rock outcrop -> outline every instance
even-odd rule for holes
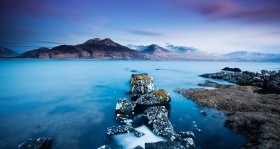
[[[116,111],[116,120],[120,122],[121,123],[127,124],[131,123],[133,118],[134,118],[134,111],[133,111],[136,105],[135,102],[134,102],[131,100],[123,99],[125,100],[119,99],[116,105],[115,113]]]
[[[118,134],[129,133],[133,133],[135,136],[140,137],[144,135],[145,134],[136,130],[135,129],[135,128],[130,125],[120,125],[118,126],[114,126],[107,128],[107,135],[109,136]]]
[[[18,146],[18,149],[51,149],[52,139],[50,138],[37,138],[33,139],[30,139],[22,143]]]
[[[167,108],[170,104],[171,98],[167,91],[163,89],[155,90],[154,91],[153,78],[144,73],[140,74],[134,74],[131,76],[130,83],[131,87],[130,92],[131,96],[131,100],[123,100],[121,99],[117,102],[115,111],[116,113],[116,120],[120,123],[126,125],[120,125],[107,128],[107,135],[109,136],[126,133],[133,133],[135,136],[140,137],[146,135],[141,132],[137,131],[134,127],[138,127],[144,124],[150,128],[155,134],[163,137],[167,139],[167,142],[163,142],[149,143],[145,145],[145,148],[178,148],[187,149],[196,147],[193,140],[194,136],[193,132],[183,132],[177,133],[174,129],[168,117],[168,108]],[[147,107],[142,111],[137,111],[138,107]],[[140,145],[134,148],[142,148]]]
[[[170,95],[169,95],[167,91],[163,89],[158,89],[160,90],[154,90],[139,97],[136,101],[136,102],[138,105],[149,106],[162,106],[169,105],[171,101]]]
[[[130,84],[131,88],[130,90],[131,96],[132,99],[136,99],[141,96],[147,93],[149,93],[154,90],[153,78],[144,73],[140,74],[132,74],[132,76],[130,80]]]
[[[176,140],[180,140],[180,135],[176,133],[171,123],[168,118],[168,110],[163,106],[153,106],[144,111],[144,115],[143,117],[145,120],[147,125],[151,127],[153,131],[154,132],[158,135],[159,135],[169,139],[168,140],[174,141]]]
[[[202,77],[204,77],[216,79],[220,79],[225,80],[230,82],[235,83],[239,85],[243,85],[256,86],[261,88],[265,91],[268,92],[276,92],[280,93],[280,71],[272,71],[262,70],[260,73],[256,72],[242,71],[244,72],[223,72],[225,71],[214,73],[207,73],[202,75]]]

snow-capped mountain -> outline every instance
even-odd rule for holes
[[[134,50],[141,51],[142,51],[148,47],[144,45],[137,45],[129,44],[125,46],[127,47]]]

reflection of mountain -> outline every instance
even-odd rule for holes
[[[124,59],[140,59],[163,60],[199,60],[222,61],[280,61],[280,54],[268,54],[252,52],[242,51],[234,52],[227,54],[222,55],[206,53],[196,48],[180,46],[176,46],[171,44],[166,44],[164,48],[154,44],[148,46],[140,45],[141,46],[133,45],[123,46],[115,42],[108,38],[104,39],[94,38],[96,39],[91,39],[82,44],[74,45],[61,45],[50,49],[48,48],[41,48],[25,52],[17,57],[22,58],[43,58],[66,59]]]
[[[10,57],[14,57],[18,55],[18,53],[16,53],[16,52],[9,49],[8,48],[0,47],[0,57],[5,58]]]

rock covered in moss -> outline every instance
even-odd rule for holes
[[[133,133],[136,137],[140,137],[144,135],[144,133],[138,131],[133,127],[130,125],[119,125],[117,126],[108,127],[107,130],[107,134],[108,136],[120,134],[129,133]]]
[[[169,94],[166,90],[162,89],[158,89],[160,90],[154,90],[149,93],[147,93],[139,97],[136,101],[136,102],[138,105],[153,106],[157,106],[166,105],[170,103],[171,101],[170,95]]]
[[[118,121],[122,123],[127,124],[131,123],[134,116],[134,112],[133,111],[136,105],[132,100],[120,99],[119,99],[116,105],[116,109],[115,110],[116,114],[116,118]]]
[[[154,90],[153,78],[149,76],[147,75],[149,74],[143,73],[141,74],[132,74],[130,82],[131,90],[130,89],[131,97],[132,99],[136,99],[142,95],[150,92]]]
[[[51,147],[52,142],[52,138],[46,138],[44,137],[42,138],[28,139],[28,140],[22,143],[18,146],[18,149],[50,149]]]
[[[148,126],[150,126],[154,132],[158,135],[162,136],[172,141],[176,140],[180,140],[180,135],[177,133],[175,131],[171,123],[168,118],[168,110],[163,106],[153,106],[144,111],[144,116],[143,116]]]

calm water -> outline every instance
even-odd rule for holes
[[[129,79],[133,71],[149,73],[154,79],[155,88],[166,88],[170,93],[172,98],[170,119],[173,124],[175,129],[184,131],[193,130],[193,120],[203,132],[195,132],[196,137],[195,141],[197,145],[202,148],[238,148],[246,141],[242,135],[235,133],[224,127],[225,116],[219,111],[211,109],[205,109],[209,114],[205,117],[200,114],[201,107],[173,92],[177,88],[187,88],[198,87],[197,84],[205,81],[205,79],[198,76],[199,74],[218,71],[225,66],[236,67],[247,70],[256,71],[263,69],[275,70],[280,68],[280,63],[260,63],[212,62],[189,62],[167,61],[122,61],[56,60],[0,60],[0,148],[16,148],[18,144],[31,137],[40,137],[45,136],[54,138],[53,148],[63,148],[67,149],[72,148],[96,148],[104,144],[122,144],[124,136],[117,139],[105,137],[106,128],[115,124],[114,115],[115,104],[119,97],[129,97],[125,94],[129,89]]]

